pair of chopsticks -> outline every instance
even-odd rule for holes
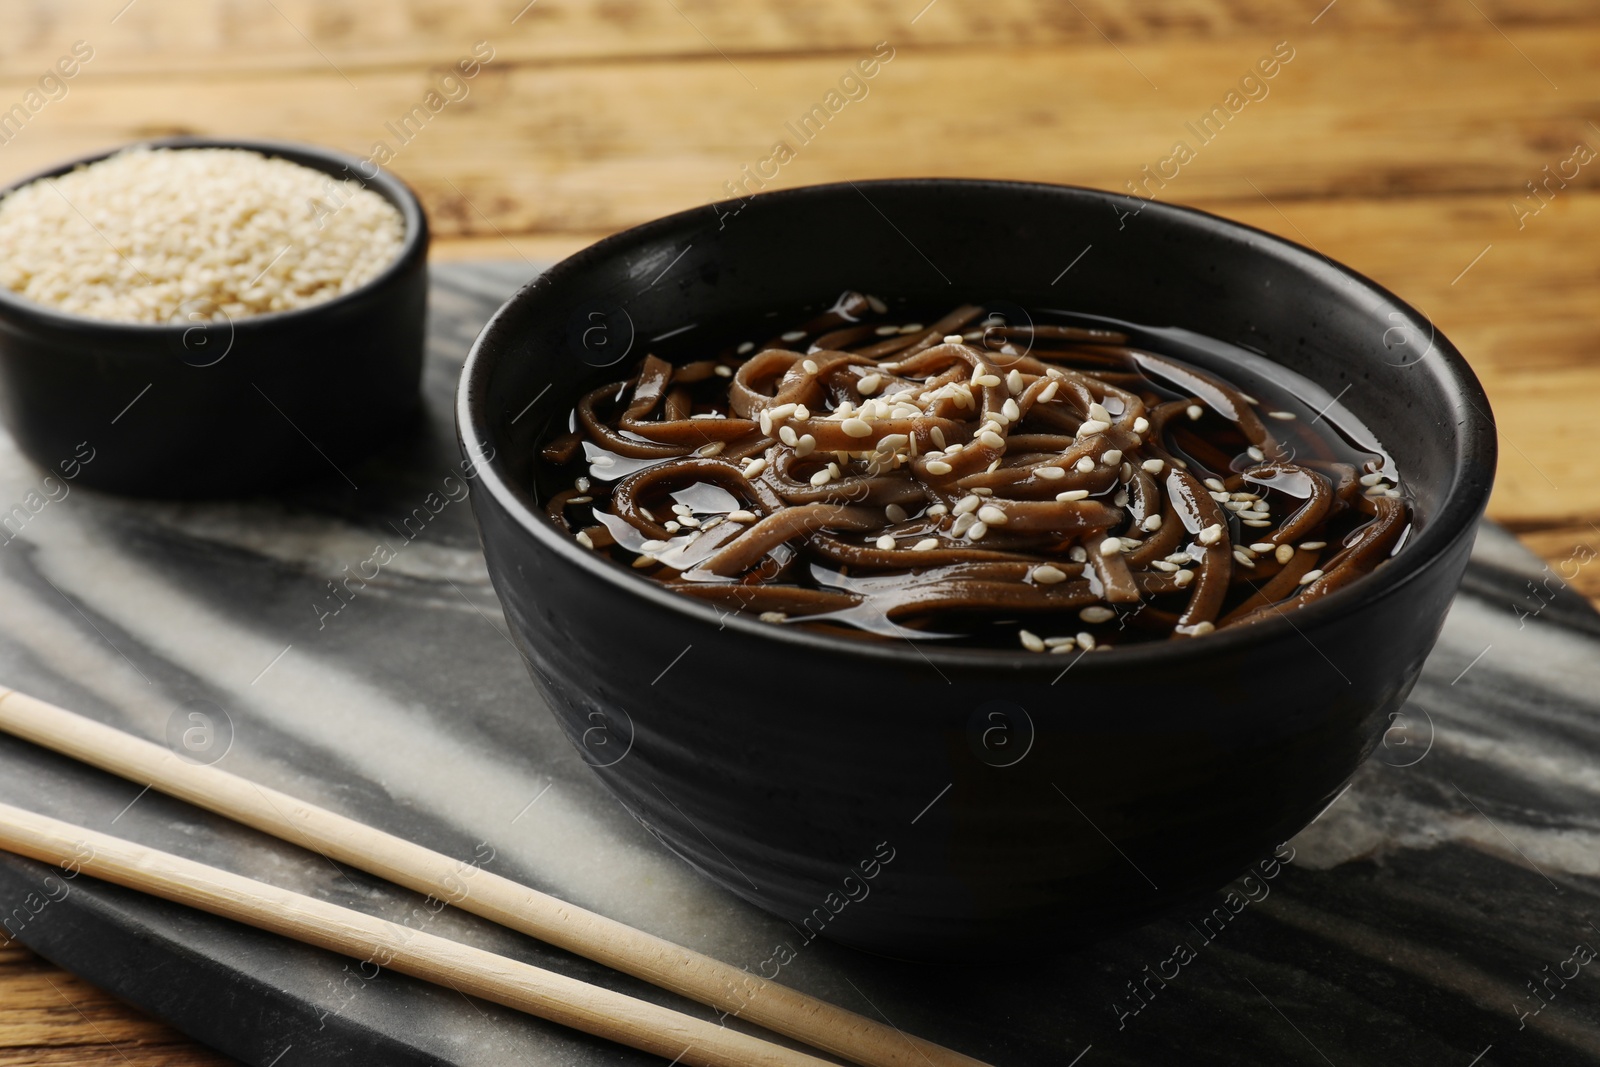
[[[864,1067],[986,1067],[975,1060],[473,866],[217,768],[187,762],[166,748],[21,693],[0,687],[0,730],[432,897]],[[675,1063],[703,1067],[827,1067],[827,1061],[687,1015],[427,933],[398,929],[388,921],[88,829],[0,803],[0,848],[230,919],[344,955],[372,960],[406,974],[661,1056]]]

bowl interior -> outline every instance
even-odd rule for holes
[[[797,321],[804,306],[826,306],[848,287],[928,306],[1001,300],[1026,308],[1060,308],[1155,326],[1175,326],[1255,351],[1321,387],[1376,434],[1414,490],[1417,522],[1404,551],[1380,572],[1303,610],[1321,617],[1404,582],[1471,529],[1488,496],[1496,449],[1486,397],[1460,354],[1424,317],[1376,284],[1300,246],[1206,213],[1080,188],[986,181],[906,180],[816,186],[771,193],[670,216],[609,238],[564,261],[513,297],[481,335],[464,372],[457,421],[467,455],[487,460],[483,485],[519,516],[531,534],[608,580],[631,583],[642,596],[670,597],[681,611],[714,616],[713,609],[676,596],[583,551],[545,523],[532,492],[535,440],[553,417],[564,420],[580,392],[619,377],[665,333],[718,329],[729,320]],[[1098,660],[1194,654],[1292,624],[1276,619],[1198,641],[1117,647]],[[861,654],[916,656],[919,652],[780,628],[781,638]],[[1027,653],[929,648],[935,659],[1015,658]]]

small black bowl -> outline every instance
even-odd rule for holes
[[[1372,282],[1300,246],[1210,214],[1080,188],[980,181],[910,180],[799,188],[672,216],[611,237],[562,262],[508,301],[479,338],[464,368],[456,412],[463,449],[481,463],[472,496],[491,575],[521,650],[574,745],[626,807],[674,850],[729,890],[791,921],[799,942],[818,935],[899,957],[961,957],[1082,943],[1211,893],[1306,826],[1374,748],[1418,676],[1458,584],[1492,480],[1497,448],[1484,394],[1462,357],[1421,315]],[[777,312],[782,323],[849,287],[929,305],[1006,297],[1019,305],[1074,309],[1143,324],[1180,326],[1261,352],[1334,394],[1386,444],[1414,492],[1418,523],[1406,548],[1371,577],[1287,616],[1186,641],[1138,644],[1069,657],[854,640],[761,623],[672,593],[581,547],[546,521],[531,490],[535,434],[585,390],[624,372],[598,368],[635,333],[634,359],[650,335]]]
[[[56,476],[117,493],[170,497],[239,495],[303,477],[329,475],[362,457],[418,406],[423,352],[428,231],[421,204],[403,182],[348,155],[314,146],[265,141],[170,138],[143,143],[164,148],[240,148],[283,159],[374,189],[401,212],[406,232],[398,256],[382,273],[355,290],[310,307],[225,321],[201,319],[169,324],[118,323],[57,311],[0,286],[0,417],[24,454]],[[42,177],[54,177],[113,154],[104,151],[13,182],[0,195]]]

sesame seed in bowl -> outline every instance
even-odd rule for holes
[[[140,496],[191,497],[240,496],[300,483],[356,486],[360,463],[412,423],[418,410],[426,307],[428,227],[420,203],[402,181],[350,155],[314,146],[277,142],[171,138],[74,159],[0,189],[0,419],[22,452],[49,474],[91,448],[96,459],[75,469],[77,484]]]

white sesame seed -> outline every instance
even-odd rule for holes
[[[1005,380],[1009,391],[1014,394],[1021,393],[1024,388],[1024,382],[1022,374],[1019,370],[1013,369],[1007,375]]]
[[[949,507],[941,502],[930,507],[926,511],[926,515],[931,516],[943,516],[949,512]]]
[[[1048,480],[1057,480],[1065,477],[1066,473],[1060,466],[1043,466],[1034,469],[1033,474],[1038,477]]]
[[[1267,513],[1271,506],[1264,500],[1256,500],[1252,506],[1252,510],[1261,513]]]
[[[782,623],[786,621],[788,617],[786,613],[774,611],[762,612],[759,616],[760,621],[768,623]]]
[[[1203,414],[1203,409],[1198,405],[1189,405],[1186,409],[1186,414],[1190,420],[1199,420]]]
[[[988,525],[984,522],[980,520],[974,523],[967,531],[967,537],[972,540],[980,540],[988,533]]]
[[[1096,402],[1091,402],[1087,409],[1088,419],[1095,421],[1103,422],[1109,425],[1114,421],[1107,408],[1100,403]]]
[[[644,541],[641,545],[641,550],[647,553],[658,552],[668,547],[667,541],[656,539],[650,539]]]
[[[1320,550],[1326,547],[1326,542],[1322,541],[1303,541],[1298,547],[1303,550],[1314,551]]]
[[[899,332],[903,335],[908,335],[922,331],[925,327],[920,323],[908,323],[899,328]]]
[[[1296,417],[1294,413],[1285,411],[1272,411],[1267,414],[1272,418],[1284,421],[1294,420]]]
[[[683,527],[680,522],[673,520],[669,520],[663,524],[664,528],[670,533],[677,534]]]
[[[1225,490],[1224,482],[1214,477],[1204,479],[1204,485],[1209,489],[1215,492]]]
[[[750,457],[745,462],[744,474],[748,478],[752,478],[762,473],[768,465],[768,461],[763,457]]]
[[[731,378],[734,372],[732,368],[724,364],[719,364],[714,367],[714,372],[717,376],[725,378]]]
[[[593,497],[591,496],[582,495],[572,497],[567,500],[567,504],[576,504],[589,503],[593,501]]]
[[[1241,549],[1234,549],[1233,558],[1242,565],[1253,570],[1255,566],[1255,561],[1250,554]]]
[[[578,476],[574,482],[574,487],[581,492],[586,492],[590,489],[592,484],[589,478],[585,476]]]
[[[1120,554],[1123,550],[1123,545],[1119,537],[1108,537],[1101,542],[1099,550],[1102,555],[1107,556]]]
[[[1095,468],[1094,460],[1088,456],[1083,456],[1075,463],[1075,469],[1081,473],[1090,473]]]
[[[927,472],[936,476],[942,476],[950,474],[954,468],[948,463],[939,459],[927,461],[925,465]]]
[[[740,523],[752,523],[757,521],[758,517],[755,513],[743,509],[739,509],[728,513],[726,518],[730,521]]]
[[[1275,560],[1281,565],[1286,565],[1292,560],[1295,551],[1292,545],[1283,544],[1275,547],[1273,551]]]
[[[785,403],[768,409],[768,412],[774,422],[780,422],[792,416],[795,412],[798,406],[793,403]]]
[[[1312,569],[1301,576],[1298,582],[1299,585],[1307,585],[1323,576],[1324,572],[1320,569]]]
[[[1196,637],[1205,636],[1215,632],[1215,624],[1209,621],[1203,621],[1198,623],[1193,624],[1188,630],[1189,635]]]
[[[913,550],[918,551],[928,551],[938,547],[939,543],[937,539],[933,538],[925,538],[920,540],[913,545]]]
[[[1042,652],[1046,649],[1045,641],[1030,631],[1023,629],[1018,632],[1019,639],[1024,648],[1033,652]]]
[[[827,468],[833,478],[838,478],[841,473],[839,462],[829,462]]]
[[[737,354],[743,355],[749,353],[754,350],[755,346],[753,342],[746,341],[741,343],[736,350]]]
[[[1257,462],[1262,462],[1265,458],[1263,451],[1259,448],[1255,446],[1251,446],[1247,449],[1247,453],[1251,459]]]
[[[798,442],[798,433],[790,426],[786,425],[780,428],[778,435],[780,440],[786,445],[793,447]]]
[[[714,456],[722,452],[725,447],[726,443],[722,441],[715,441],[698,448],[696,451],[698,455],[706,457]]]
[[[575,540],[584,547],[590,549],[596,547],[587,532],[579,531],[575,536]]]
[[[879,336],[889,336],[900,332],[900,327],[894,325],[886,324],[876,328],[874,333]]]
[[[1125,490],[1118,490],[1113,496],[1112,501],[1115,506],[1122,507],[1127,505],[1129,501],[1129,493]]]
[[[1359,479],[1359,483],[1364,486],[1373,486],[1386,480],[1385,476],[1379,472],[1363,474]]]
[[[696,528],[701,526],[701,520],[693,515],[683,515],[678,521],[685,527]]]
[[[881,550],[893,550],[896,546],[896,541],[892,534],[884,534],[876,539],[875,546]]]
[[[1089,495],[1088,490],[1078,489],[1070,490],[1057,494],[1055,499],[1059,502],[1072,502],[1086,499]]]
[[[844,433],[854,438],[867,437],[873,433],[873,427],[866,421],[858,417],[852,417],[844,420],[840,427]]]
[[[1156,560],[1151,562],[1151,566],[1157,570],[1167,573],[1172,573],[1176,572],[1180,569],[1177,565],[1165,560]]]
[[[1111,424],[1107,421],[1090,419],[1081,423],[1076,436],[1080,438],[1108,430]]]
[[[1086,632],[1082,632],[1076,635],[1077,644],[1081,646],[1086,651],[1093,650],[1096,646],[1096,638],[1090,633]]]
[[[1141,468],[1148,473],[1158,475],[1164,470],[1165,465],[1163,460],[1159,459],[1152,459],[1141,462]]]
[[[1137,434],[1143,434],[1147,432],[1150,425],[1148,420],[1143,417],[1139,417],[1134,420],[1132,427],[1133,431]]]
[[[951,527],[951,534],[956,537],[964,536],[978,521],[976,515],[970,512],[964,512],[957,515]]]
[[[950,344],[958,344],[962,343],[963,339],[962,335],[958,334],[949,334],[944,336],[943,343]]]
[[[1214,524],[1201,530],[1198,535],[1199,542],[1204,545],[1211,545],[1216,543],[1222,538],[1224,531],[1224,527],[1220,524]]]
[[[983,505],[977,512],[979,520],[990,526],[996,526],[1005,525],[1009,520],[1009,516],[1000,508],[994,505]]]
[[[1037,395],[1036,402],[1041,403],[1047,403],[1053,401],[1058,394],[1059,390],[1059,383],[1056,381],[1050,381]]]
[[[991,448],[1004,450],[1005,446],[1005,439],[992,430],[986,429],[978,435],[978,441],[983,444]]]
[[[1194,572],[1189,570],[1180,570],[1174,576],[1174,583],[1180,588],[1185,587],[1193,581],[1194,577]]]
[[[609,455],[597,455],[591,459],[590,463],[592,467],[601,468],[609,468],[615,465],[615,458]]]
[[[1031,573],[1031,577],[1035,582],[1048,585],[1060,583],[1066,579],[1066,573],[1051,564],[1045,564],[1034,568]]]
[[[1162,515],[1153,513],[1145,517],[1140,524],[1142,529],[1148,532],[1154,532],[1160,529],[1162,522]]]
[[[1002,413],[1006,416],[1008,421],[1013,422],[1018,421],[1021,416],[1020,408],[1017,402],[1014,398],[1008,398],[1002,406]]]
[[[991,374],[984,374],[973,379],[973,384],[981,387],[990,388],[994,388],[1001,385],[1001,380],[997,375]]]
[[[989,487],[972,487],[971,493],[978,496],[987,497],[993,496],[994,490]]]
[[[788,342],[797,341],[803,339],[806,335],[804,331],[790,331],[781,335],[782,340]]]
[[[1121,465],[1123,452],[1117,449],[1108,449],[1101,457],[1103,464],[1108,467]]]
[[[813,474],[810,479],[810,484],[814,486],[821,486],[827,484],[833,477],[830,471],[826,468]]]
[[[804,359],[801,364],[803,370],[808,374],[816,374],[818,371],[818,366],[814,360],[808,359]],[[789,335],[785,335],[785,339],[797,339],[795,338],[790,338]],[[798,335],[803,337],[803,334]]]
[[[1091,605],[1080,610],[1079,617],[1085,622],[1093,624],[1104,623],[1115,617],[1115,612],[1103,606]]]
[[[1232,501],[1227,492],[1213,492],[1209,494],[1213,500],[1223,504],[1230,510],[1237,512],[1242,509],[1248,510],[1248,504]]]
[[[869,396],[877,391],[882,381],[880,374],[873,373],[863,376],[857,383],[858,392],[863,396]]]
[[[1075,562],[1082,563],[1087,561],[1087,553],[1085,548],[1080,545],[1075,545],[1068,551],[1069,559]]]
[[[963,515],[976,511],[982,502],[982,498],[974,494],[969,494],[958,501],[952,512],[957,515]]]
[[[1274,551],[1274,545],[1264,542],[1252,543],[1248,546],[1251,552],[1262,554]]]
[[[930,428],[930,437],[934,444],[940,449],[946,448],[946,439],[941,427],[935,425]]]

